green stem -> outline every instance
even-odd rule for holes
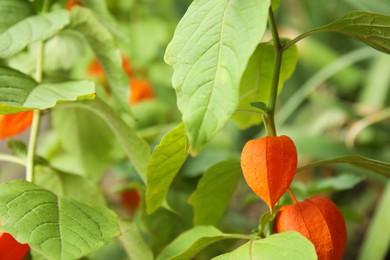
[[[34,110],[34,114],[31,129],[29,140],[29,144],[28,149],[26,165],[26,180],[33,183],[34,169],[34,161],[37,141],[40,123],[41,114],[41,110]],[[43,41],[38,41],[37,57],[37,61],[35,73],[34,78],[39,84],[42,80],[43,62],[43,55],[44,45]]]
[[[27,166],[26,165],[25,161],[21,159],[11,155],[5,154],[0,154],[0,161],[4,161],[13,163],[18,164],[23,166]]]
[[[274,15],[271,6],[269,9],[269,23],[274,43],[275,52],[275,56],[276,54],[274,66],[273,76],[270,95],[266,113],[264,115],[264,121],[267,130],[267,134],[271,136],[276,136],[277,134],[274,120],[274,116],[277,96],[281,67],[283,51],[283,47],[280,40],[278,32]]]

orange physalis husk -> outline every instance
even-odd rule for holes
[[[66,8],[68,11],[73,10],[71,9],[75,6],[83,6],[83,4],[76,0],[68,0],[67,5],[66,3]]]
[[[314,244],[319,260],[341,260],[343,256],[346,245],[347,237],[345,221],[341,213],[333,202],[327,198],[322,196],[316,196],[292,205],[283,206],[277,213],[274,228],[274,232],[278,233],[286,231],[297,231],[307,238]]]
[[[105,76],[105,74],[102,66],[98,60],[97,59],[93,59],[87,69],[87,72],[90,76],[104,78]],[[123,54],[121,54],[122,64],[122,68],[128,75],[132,75],[132,70],[129,59]]]
[[[129,189],[127,190],[121,191],[120,195],[122,204],[130,215],[134,215],[134,214],[139,207],[141,202],[141,197],[139,191],[136,189]]]
[[[18,134],[22,132],[27,129],[31,125],[33,117],[33,111],[27,111],[25,112],[21,112],[14,114],[0,115],[0,139],[2,139],[9,138]]]
[[[29,249],[30,248],[28,244],[22,244],[17,241],[13,238],[13,236],[8,233],[6,233],[0,232],[0,259],[3,260],[18,260],[23,259],[24,256],[28,253]]]
[[[130,80],[130,86],[131,92],[129,100],[130,104],[135,104],[141,101],[142,101],[154,98],[154,92],[152,87],[148,80],[142,79],[136,79],[131,77]]]
[[[283,136],[268,136],[248,141],[243,148],[241,156],[241,166],[245,180],[252,190],[267,203],[271,211],[276,203],[289,187],[294,177],[297,165],[297,153],[296,148],[292,140],[287,136],[281,135]]]

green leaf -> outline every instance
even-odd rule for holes
[[[29,44],[35,41],[47,39],[52,36],[61,29],[66,26],[69,22],[69,15],[67,11],[63,10],[57,10],[52,12],[29,17],[19,22],[12,26],[2,33],[0,35],[0,58],[5,58],[10,56],[18,52],[24,48]]]
[[[269,43],[261,43],[253,54],[249,61],[246,69],[241,80],[240,89],[240,102],[238,108],[238,112],[241,110],[247,111],[248,109],[253,111],[252,104],[254,102],[268,104],[271,88],[274,68],[275,56],[275,50],[272,43],[268,42]],[[289,79],[295,69],[298,58],[298,52],[296,47],[292,46],[283,53],[278,90],[278,94],[282,90],[284,82]],[[238,125],[242,128],[248,128],[253,125],[259,124],[262,120],[262,116],[257,113],[236,113],[233,118]]]
[[[67,109],[55,109],[52,114],[53,126],[58,134],[58,136],[65,151],[74,157],[80,167],[84,177],[95,181],[99,181],[101,176],[106,169],[115,159],[113,152],[118,142],[114,141],[113,142],[114,136],[111,130],[101,118],[92,112],[77,108],[69,108]]]
[[[167,133],[162,139],[159,145],[157,145],[151,156],[147,171],[147,183],[146,198],[147,212],[151,214],[162,205],[169,188],[174,178],[187,158],[187,142],[184,125],[183,123],[178,126]]]
[[[390,245],[390,227],[389,223],[390,215],[390,182],[388,181],[384,191],[381,199],[376,209],[373,217],[371,221],[366,234],[364,237],[364,241],[359,253],[359,260],[372,259],[386,259],[386,254],[388,254],[388,250]]]
[[[73,30],[65,29],[60,32],[45,43],[44,54],[44,71],[49,72],[47,71],[69,70],[73,68],[80,59],[80,58],[84,57],[87,50],[87,46],[82,36],[78,33]],[[32,50],[34,56],[36,56],[36,52]]]
[[[103,195],[99,188],[95,183],[90,180],[77,175],[63,172],[53,168],[49,166],[36,166],[34,174],[34,184],[39,186],[52,192],[58,196],[65,197],[92,205],[105,205],[105,200]]]
[[[301,260],[317,260],[317,255],[314,246],[310,241],[297,232],[288,231],[270,236],[264,239],[250,241],[233,251],[229,253],[213,258],[215,260],[232,260],[236,259],[245,260],[259,259],[266,260],[282,259]]]
[[[212,226],[197,226],[185,232],[180,235],[165,248],[162,251],[157,258],[157,260],[170,260],[191,259],[198,253],[203,249],[212,244],[221,240],[226,239],[235,239],[242,238],[242,235],[228,234],[224,234],[219,230]]]
[[[348,13],[339,19],[327,25],[320,27],[301,35],[297,38],[301,39],[312,34],[319,32],[337,32],[359,40],[380,51],[385,53],[390,54],[390,16],[375,13],[359,11],[353,11]]]
[[[268,17],[269,0],[200,0],[192,3],[178,25],[173,38],[167,48],[165,55],[165,61],[174,68],[172,83],[176,91],[178,107],[182,114],[190,144],[190,151],[195,154],[223,127],[236,109],[238,104],[239,82],[251,55],[262,38],[265,31]]]
[[[122,60],[120,51],[117,47],[113,38],[109,31],[100,23],[91,11],[86,8],[76,7],[71,10],[71,21],[70,28],[75,29],[83,35],[97,57],[103,68],[113,95],[117,102],[116,103],[122,111],[130,112],[129,99],[129,80],[126,74],[122,68]]]
[[[263,102],[252,102],[249,104],[253,107],[255,107],[261,110],[262,111],[266,111],[267,109],[267,105]]]
[[[120,233],[115,214],[104,207],[92,206],[67,198],[59,197],[51,192],[26,181],[17,180],[0,185],[0,218],[2,221],[1,231],[11,233],[20,243],[28,243],[30,247],[49,259],[77,259],[94,251],[108,242]]]
[[[22,73],[11,68],[0,66],[0,114],[14,113],[17,112],[34,109],[41,109],[41,110],[53,107],[58,103],[70,101],[89,99],[93,99],[95,96],[95,84],[91,81],[85,80],[60,83],[43,83],[38,85],[33,79]]]
[[[121,30],[117,22],[113,16],[112,16],[107,7],[106,2],[107,1],[93,0],[81,0],[81,1],[84,5],[85,6],[92,10],[99,20],[106,25],[110,32],[122,39],[127,40],[127,36],[121,32]]]
[[[320,194],[328,192],[341,191],[353,188],[355,186],[362,181],[363,181],[364,178],[355,174],[344,174],[329,178],[324,178],[320,180],[311,182],[308,186],[308,191],[310,195]]]
[[[194,225],[217,225],[230,202],[231,197],[235,189],[238,180],[242,173],[240,163],[234,160],[229,160],[218,163],[207,170],[199,181],[196,189],[190,198],[190,204],[192,204],[194,208]]]
[[[82,108],[93,112],[105,121],[108,126],[110,127],[124,151],[130,160],[143,182],[146,183],[146,171],[147,167],[150,157],[150,148],[148,143],[144,139],[140,138],[135,130],[125,123],[121,117],[110,107],[108,105],[98,98],[93,101],[89,101],[68,103],[58,106],[62,108],[77,107]]]
[[[331,159],[316,162],[297,168],[297,169],[296,173],[301,172],[314,167],[331,164],[340,163],[347,163],[352,165],[374,173],[382,175],[386,177],[390,178],[390,163],[383,162],[360,156],[345,156],[347,157],[342,157]]]
[[[136,224],[137,223],[132,223],[128,221],[121,220],[119,223],[122,235],[118,238],[120,242],[130,258],[132,259],[153,260],[153,254],[150,248],[146,244],[141,235],[139,229]]]
[[[33,7],[29,1],[25,0],[4,0],[0,1],[0,33],[1,33],[11,26],[29,16],[34,14],[35,12],[34,8]]]

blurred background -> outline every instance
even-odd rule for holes
[[[390,56],[379,52],[353,39],[334,33],[320,33],[298,42],[299,58],[295,73],[286,83],[278,99],[276,114],[277,133],[289,135],[294,141],[298,149],[300,166],[315,161],[350,155],[358,155],[390,163]],[[177,109],[174,90],[171,85],[172,70],[163,60],[165,49],[173,35],[175,27],[192,0],[105,0],[112,17],[115,30],[111,30],[131,69],[131,80],[142,81],[150,87],[153,94],[132,105],[137,121],[127,120],[152,146],[156,145],[164,133],[180,122],[180,114]],[[381,259],[374,256],[385,257],[390,241],[390,182],[384,177],[346,165],[340,164],[308,170],[296,176],[292,188],[300,200],[319,193],[328,196],[340,207],[347,223],[348,243],[345,259]],[[140,182],[109,130],[96,136],[80,132],[69,126],[71,120],[76,125],[80,123],[76,117],[66,119],[60,110],[46,115],[39,140],[39,154],[48,159],[59,169],[77,174],[87,171],[101,172],[101,185],[114,209],[119,208],[117,191],[127,187],[134,187],[142,193]],[[149,217],[141,210],[122,213],[143,223],[145,238],[156,254],[176,236],[192,226],[192,207],[186,202],[203,173],[216,162],[231,158],[239,158],[243,145],[248,139],[264,135],[265,131],[262,124],[246,129],[239,129],[235,122],[231,122],[204,148],[197,158],[189,158],[172,185],[168,198],[177,214],[162,209]],[[325,1],[297,0],[282,0],[276,15],[281,37],[290,39],[309,30],[331,22],[352,10],[370,11],[390,15],[390,5],[382,0],[331,0]],[[73,50],[60,57],[52,54],[58,43],[47,44],[46,53],[45,73],[48,79],[92,78],[101,86],[98,91],[104,95],[104,79],[91,68],[95,57],[85,44],[68,34],[62,38],[64,46]],[[255,196],[241,179],[229,208],[218,227],[225,232],[249,233],[257,228],[260,216],[268,210],[267,206]],[[125,254],[114,241],[89,258],[94,259],[126,259]],[[196,259],[208,259],[212,256],[226,252],[238,245],[234,242],[224,241],[202,252]],[[23,176],[23,167],[1,162],[0,182]],[[95,152],[93,160],[99,159],[99,163],[86,169],[82,158],[82,145]],[[28,71],[27,52],[11,59],[10,64]],[[77,148],[69,148],[70,135],[88,135],[87,140]],[[89,127],[108,128],[92,118]],[[56,1],[53,8],[64,8],[66,1]],[[7,152],[7,141],[0,141],[1,150]],[[25,133],[16,138],[26,141],[29,134]],[[283,197],[282,203],[289,203],[289,197]]]

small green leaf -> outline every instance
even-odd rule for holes
[[[161,252],[157,258],[157,260],[172,260],[191,259],[198,253],[203,249],[212,244],[221,240],[226,239],[235,239],[242,238],[242,235],[228,234],[224,234],[219,230],[212,226],[198,226],[187,231],[180,235]]]
[[[315,29],[302,35],[300,38],[319,32],[326,32],[330,31],[334,32],[338,32],[361,41],[374,48],[385,53],[390,54],[390,16],[375,13],[359,11],[353,11],[348,13],[339,19],[327,25]]]
[[[122,235],[118,238],[123,247],[131,259],[153,260],[153,254],[150,248],[146,244],[141,235],[136,223],[132,223],[128,221],[121,220],[119,223]]]
[[[314,246],[310,241],[297,232],[288,231],[270,236],[264,239],[256,240],[252,240],[240,247],[229,253],[213,258],[213,260],[235,260],[233,259],[248,260],[258,259],[267,260],[281,259],[302,260],[317,260],[317,255]]]
[[[115,214],[104,207],[92,206],[67,198],[59,197],[51,192],[26,181],[17,180],[0,185],[0,218],[2,222],[0,230],[12,234],[20,243],[28,243],[30,247],[49,259],[78,259],[96,250],[120,234]]]
[[[172,83],[176,91],[178,107],[182,114],[189,140],[191,153],[196,154],[226,123],[236,109],[238,104],[239,82],[251,55],[261,40],[265,32],[270,4],[270,0],[199,0],[192,3],[178,25],[173,38],[167,48],[165,55],[165,61],[174,68]]]
[[[369,171],[375,173],[382,175],[386,177],[390,178],[390,163],[384,162],[383,162],[360,156],[348,156],[346,157],[342,157],[331,159],[316,162],[297,168],[297,173],[314,167],[331,164],[340,163],[346,163]]]
[[[194,225],[217,225],[230,202],[231,197],[234,191],[238,180],[242,173],[240,163],[236,161],[231,160],[221,162],[213,166],[204,173],[198,184],[196,189],[190,198],[190,204],[192,204],[194,208]]]
[[[58,196],[65,197],[69,198],[92,205],[105,205],[105,200],[103,195],[99,188],[95,183],[90,180],[78,175],[63,172],[53,168],[49,166],[41,166],[39,165],[35,167],[34,178],[34,184],[39,185],[39,186],[52,192]]]
[[[1,1],[0,2],[0,33],[1,33],[11,26],[22,20],[35,13],[35,11],[32,5],[29,1],[21,0],[3,0]]]
[[[260,219],[259,224],[259,232],[260,236],[270,236],[273,232],[274,223],[276,215],[280,207],[281,206],[275,206],[272,212],[268,211],[264,213],[263,214]]]
[[[187,158],[187,142],[184,125],[183,123],[178,126],[166,134],[162,139],[160,143],[153,152],[147,169],[147,185],[146,196],[147,212],[150,214],[160,207],[164,201],[169,188],[174,178]]]
[[[0,58],[5,58],[10,56],[18,52],[24,48],[29,44],[35,41],[47,39],[52,36],[61,29],[66,26],[69,22],[69,15],[67,11],[63,10],[57,10],[52,12],[29,17],[19,22],[12,26],[2,33],[0,35]]]
[[[91,81],[85,80],[60,83],[48,83],[38,84],[33,79],[22,73],[8,67],[0,66],[0,114],[14,113],[17,112],[34,109],[41,109],[41,110],[53,107],[58,103],[70,101],[89,99],[93,99],[95,96],[95,84]]]
[[[97,97],[94,101],[77,102],[67,103],[58,107],[61,108],[67,108],[71,107],[76,108],[82,108],[93,112],[105,121],[107,125],[111,128],[119,143],[130,160],[143,182],[146,183],[146,171],[150,156],[150,148],[148,143],[143,139],[139,137],[136,131],[123,121],[123,119],[109,106]]]
[[[267,105],[263,102],[251,102],[250,105],[259,109],[262,111],[266,111],[267,109]]]
[[[97,58],[103,67],[110,87],[117,104],[122,111],[126,111],[130,113],[129,96],[129,81],[128,77],[122,68],[122,60],[120,51],[115,44],[114,39],[110,33],[99,21],[89,9],[80,7],[74,7],[71,12],[71,21],[70,28],[75,29],[83,35],[97,57]]]
[[[268,103],[271,90],[274,70],[275,54],[275,50],[272,43],[260,43],[256,50],[252,55],[249,61],[240,83],[240,102],[237,110],[253,110],[252,106],[253,102],[259,103],[263,103],[265,108]],[[291,76],[295,69],[296,64],[298,60],[298,53],[297,49],[294,45],[283,53],[278,90],[278,94],[282,91],[284,82]],[[257,113],[237,113],[232,117],[241,128],[247,128],[253,125],[259,124],[262,120],[262,116]],[[258,108],[262,110],[263,106]]]

